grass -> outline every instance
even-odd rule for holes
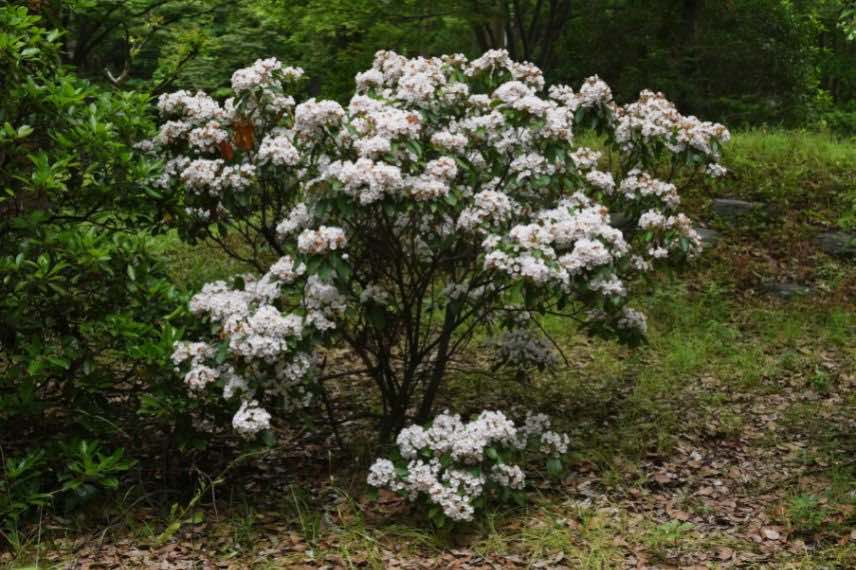
[[[254,272],[252,268],[241,262],[226,256],[220,248],[215,244],[204,242],[192,245],[183,242],[176,231],[171,231],[152,240],[153,250],[165,259],[168,267],[171,279],[180,286],[193,290],[198,290],[206,283],[213,281],[227,278],[236,274],[248,272]]]
[[[572,469],[567,479],[534,489],[527,507],[491,509],[470,528],[438,531],[394,504],[368,504],[362,496],[361,471],[345,465],[335,468],[335,482],[288,472],[289,481],[264,493],[240,492],[242,481],[265,474],[247,472],[236,478],[237,500],[202,503],[206,521],[181,528],[173,543],[187,560],[220,560],[237,568],[283,568],[304,565],[372,568],[492,564],[523,567],[616,568],[628,565],[671,567],[856,568],[856,472],[853,427],[856,416],[856,265],[799,246],[818,228],[836,222],[842,194],[852,191],[856,144],[810,133],[753,131],[737,133],[724,159],[732,174],[712,191],[717,194],[759,200],[782,206],[776,225],[724,228],[724,240],[687,271],[657,280],[639,301],[651,324],[649,343],[636,351],[578,336],[561,321],[549,319],[545,327],[558,339],[573,365],[524,386],[510,379],[458,375],[442,394],[443,402],[459,410],[517,401],[555,416],[557,426],[572,435]],[[189,288],[246,269],[206,248],[183,246],[173,234],[158,242],[178,281]],[[76,554],[69,541],[102,532],[97,523],[65,522],[63,531],[43,534],[40,543],[23,544],[16,559],[4,559],[11,569],[33,562],[38,550],[42,567],[60,567]],[[149,545],[163,529],[159,518],[127,515],[124,524],[104,529],[107,544]],[[759,284],[771,280],[798,280],[813,287],[810,295],[786,301],[764,293]],[[690,197],[697,218],[708,218],[707,197]]]
[[[856,169],[856,140],[837,139],[826,134],[806,131],[790,131],[760,129],[738,132],[724,150],[723,161],[731,171],[735,184],[729,184],[740,197],[773,201],[780,207],[787,207],[794,203],[814,202],[835,203],[845,192],[854,190],[853,174]]]

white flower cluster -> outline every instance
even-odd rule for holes
[[[251,184],[257,168],[251,164],[239,164],[228,166],[220,159],[197,159],[190,162],[180,173],[181,180],[190,192],[200,194],[206,193],[212,195],[218,195],[227,189],[241,191]]]
[[[586,147],[580,147],[570,155],[575,167],[581,171],[591,170],[596,167],[602,153]]]
[[[589,109],[599,107],[603,107],[614,108],[612,93],[608,85],[596,75],[586,79],[583,83],[578,93],[575,93],[571,87],[564,85],[554,85],[550,87],[549,92],[550,98],[561,103],[574,112],[580,109]]]
[[[268,88],[277,86],[281,80],[293,81],[301,78],[304,72],[301,68],[285,67],[275,58],[257,59],[252,66],[237,70],[232,75],[231,82],[233,91],[238,94],[258,88]]]
[[[458,521],[471,521],[475,512],[474,501],[487,492],[500,488],[519,490],[524,489],[526,477],[520,465],[506,462],[506,458],[518,457],[529,447],[552,457],[567,453],[568,441],[567,435],[549,431],[550,421],[544,414],[528,414],[524,424],[518,427],[501,412],[484,410],[477,418],[469,422],[463,422],[459,415],[452,415],[446,412],[437,416],[429,427],[412,426],[401,431],[397,438],[400,455],[407,463],[399,468],[389,459],[380,458],[370,467],[367,482],[373,487],[384,487],[406,496],[412,501],[422,497],[439,506],[448,518]]]
[[[689,149],[699,152],[711,160],[718,161],[720,157],[717,147],[730,139],[730,133],[723,125],[702,121],[693,116],[682,116],[673,104],[665,98],[663,94],[645,90],[640,95],[639,100],[624,107],[616,108],[617,122],[615,129],[615,140],[629,150],[638,143],[638,138],[647,143],[658,141],[675,153],[681,153]]]
[[[323,332],[336,328],[336,318],[342,315],[347,308],[345,296],[340,292],[336,286],[325,281],[316,275],[310,275],[305,284],[303,305],[306,310],[305,324],[313,327],[318,331]]]
[[[647,331],[647,317],[639,311],[628,307],[623,308],[622,315],[617,322],[617,327],[627,330],[636,331],[644,335]]]
[[[263,164],[268,162],[278,166],[293,166],[299,163],[301,155],[288,136],[281,135],[277,136],[268,136],[263,139],[258,151],[258,161]]]
[[[296,232],[296,231],[307,227],[312,219],[306,204],[301,202],[295,205],[286,217],[278,225],[276,229],[277,233],[280,237],[286,237]]]
[[[460,229],[467,230],[479,229],[485,232],[497,223],[504,222],[510,217],[515,205],[514,201],[506,194],[492,190],[485,190],[476,194],[473,198],[473,205],[462,210],[457,221],[457,225]]]
[[[499,270],[538,284],[555,283],[568,288],[578,275],[608,266],[628,253],[629,247],[620,231],[612,226],[605,209],[592,203],[581,194],[560,202],[558,207],[540,212],[537,216],[537,223],[513,226],[505,238],[490,237],[484,241],[489,252],[485,257],[485,268]]]
[[[245,400],[233,418],[232,425],[236,432],[245,437],[250,437],[261,431],[269,429],[271,416],[269,412],[260,407],[255,400]]]
[[[220,349],[228,355],[228,360],[218,359],[216,346],[200,342],[177,342],[171,359],[178,369],[186,368],[184,380],[191,392],[198,393],[217,381],[222,381],[223,397],[228,400],[240,395],[243,404],[232,422],[239,435],[250,436],[268,427],[270,416],[256,400],[249,402],[256,392],[247,377],[258,376],[264,380],[278,379],[277,392],[299,393],[294,404],[304,405],[307,394],[302,384],[314,369],[314,358],[299,350],[308,329],[328,316],[327,307],[320,304],[301,313],[284,314],[273,304],[280,296],[282,287],[293,283],[305,273],[306,266],[285,255],[272,265],[268,273],[257,279],[249,275],[242,276],[243,286],[237,289],[222,281],[207,284],[190,301],[190,312],[208,320],[219,327]],[[244,373],[236,372],[236,366],[240,366]]]
[[[653,199],[662,203],[665,208],[672,209],[677,207],[680,201],[675,185],[670,183],[659,180],[647,173],[638,169],[632,169],[621,182],[618,191],[625,199],[639,201]]]
[[[358,197],[360,204],[370,204],[381,199],[387,194],[399,191],[403,185],[402,171],[397,167],[383,162],[376,162],[368,158],[360,158],[356,162],[346,161],[336,161],[325,167],[322,173],[322,177],[327,180],[334,180],[341,184],[344,192],[352,196]]]
[[[186,209],[193,219],[203,223],[211,221],[215,212],[220,220],[227,218],[229,213],[223,206],[223,198],[231,192],[243,192],[258,183],[258,170],[267,167],[296,167],[304,156],[296,141],[297,131],[270,124],[270,120],[279,120],[286,114],[291,116],[295,103],[293,97],[284,94],[284,84],[295,81],[303,75],[302,69],[285,66],[274,58],[258,60],[249,67],[234,72],[231,85],[236,96],[220,103],[202,92],[180,91],[160,96],[158,103],[159,112],[166,120],[149,146],[155,151],[164,154],[168,159],[161,175],[154,183],[159,188],[182,186],[187,192]]]
[[[333,101],[316,101],[314,98],[297,105],[294,112],[295,130],[303,136],[310,137],[323,133],[324,128],[336,126],[346,113],[339,104]]]
[[[343,230],[337,227],[332,227],[322,226],[316,230],[306,229],[298,236],[298,248],[300,252],[311,255],[318,255],[344,248],[347,242],[347,239]]]
[[[195,124],[202,124],[215,119],[228,119],[227,115],[216,101],[202,91],[192,94],[184,89],[173,93],[163,94],[158,98],[158,109],[164,115],[178,115]]]

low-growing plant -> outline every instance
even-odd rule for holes
[[[820,528],[828,514],[828,509],[822,505],[820,500],[817,496],[810,494],[800,494],[792,498],[787,505],[787,517],[789,525],[798,532],[803,533],[809,533],[817,531]]]
[[[463,422],[459,415],[439,414],[427,428],[416,425],[404,429],[397,436],[397,453],[390,459],[380,458],[371,466],[367,481],[369,485],[394,491],[423,507],[432,522],[440,528],[448,521],[468,521],[491,501],[525,503],[526,475],[522,466],[530,465],[535,457],[543,455],[547,472],[554,476],[560,475],[563,469],[561,457],[567,452],[568,436],[550,430],[550,420],[544,414],[528,414],[522,426],[517,426],[501,412],[484,411],[470,422]]]
[[[130,469],[135,462],[124,457],[124,449],[120,448],[109,454],[102,453],[97,442],[82,440],[56,448],[43,447],[30,450],[23,456],[4,457],[0,482],[0,532],[5,528],[13,532],[18,529],[19,525],[33,509],[50,507],[61,499],[64,510],[69,511],[89,501],[101,492],[116,490],[119,485],[118,477]],[[48,474],[49,467],[62,469],[58,474]]]
[[[689,533],[695,528],[693,524],[688,522],[683,522],[679,520],[671,520],[660,524],[649,530],[645,537],[645,542],[652,551],[659,556],[665,557],[665,550],[670,547],[675,548],[679,543]]]

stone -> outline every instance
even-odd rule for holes
[[[809,294],[811,290],[810,288],[800,284],[785,282],[772,282],[764,285],[763,289],[768,293],[787,300],[792,298]]]
[[[703,246],[707,248],[712,246],[721,238],[721,234],[718,231],[706,228],[696,227],[695,230],[699,235],[702,241]]]
[[[856,234],[840,231],[835,232],[827,232],[819,234],[815,239],[815,242],[821,250],[830,255],[851,258],[856,258]]]
[[[735,222],[748,215],[761,212],[765,207],[764,203],[746,201],[734,199],[713,199],[713,210],[716,215],[730,222]]]

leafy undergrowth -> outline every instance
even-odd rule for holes
[[[649,344],[636,351],[579,337],[558,321],[547,324],[572,366],[525,383],[459,373],[441,396],[441,404],[463,412],[489,407],[513,409],[515,403],[550,414],[572,438],[571,470],[561,481],[535,483],[527,507],[494,509],[468,527],[434,531],[397,497],[383,494],[377,503],[366,499],[364,466],[373,458],[365,445],[346,457],[329,445],[298,446],[289,441],[217,481],[216,472],[205,478],[194,500],[150,496],[145,486],[86,517],[45,519],[16,551],[0,556],[0,565],[69,568],[353,568],[856,568],[856,266],[851,260],[833,259],[816,250],[809,236],[831,216],[819,200],[820,223],[799,206],[779,210],[776,224],[725,226],[709,217],[706,201],[698,200],[697,215],[723,230],[722,237],[691,270],[651,285],[645,303],[651,327]],[[767,291],[766,284],[785,282],[806,286],[806,293],[785,299]],[[180,275],[196,275],[188,250],[174,249]],[[798,189],[789,205],[806,200]],[[727,181],[715,192],[723,197]]]

